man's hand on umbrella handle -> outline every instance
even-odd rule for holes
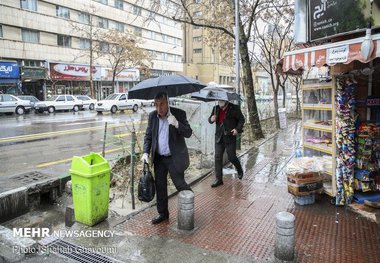
[[[141,162],[142,160],[143,164],[145,163],[149,163],[149,157],[148,153],[143,153],[142,157],[141,158]]]
[[[216,120],[216,115],[212,115],[210,119],[212,121],[210,122],[215,122]]]
[[[170,115],[168,118],[168,121],[169,125],[172,125],[176,128],[178,128],[179,124],[177,120],[174,115]]]
[[[235,136],[239,133],[238,132],[236,129],[232,129],[234,130],[231,130],[232,135]]]

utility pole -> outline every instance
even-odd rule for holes
[[[239,28],[239,0],[235,0],[235,78],[236,90],[240,97],[240,65],[239,61],[240,56],[239,52],[240,40],[239,33],[240,35]],[[241,103],[239,99],[239,107]]]
[[[240,56],[239,52],[240,46],[240,42],[239,21],[239,0],[235,0],[235,79],[236,91],[240,98]],[[238,133],[237,138],[237,149],[240,150],[241,148],[241,137]],[[238,101],[239,109],[241,106],[241,100]]]

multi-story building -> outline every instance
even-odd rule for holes
[[[211,45],[204,41],[204,38],[207,37],[208,31],[204,28],[186,24],[184,27],[184,47],[185,51],[184,58],[184,70],[185,74],[197,79],[204,83],[214,82],[216,83],[234,86],[235,72],[233,61],[233,49],[227,50],[220,46],[220,43],[214,43]],[[230,42],[235,42],[232,38]]]
[[[42,99],[50,94],[67,94],[89,93],[90,81],[94,83],[97,98],[104,97],[110,93],[126,91],[138,81],[146,77],[141,74],[138,68],[133,68],[125,70],[118,75],[116,86],[111,89],[110,66],[107,58],[90,56],[90,40],[96,40],[96,32],[112,29],[133,34],[143,40],[141,47],[151,52],[154,58],[150,72],[152,77],[167,74],[183,73],[182,57],[183,51],[182,44],[183,32],[181,24],[175,22],[167,16],[150,11],[148,4],[139,6],[127,0],[78,0],[74,1],[66,0],[57,1],[49,0],[1,0],[0,5],[0,92],[18,94],[22,93],[35,95]],[[148,22],[153,17],[156,22]],[[97,43],[104,46],[108,43]],[[90,75],[90,64],[92,68]]]

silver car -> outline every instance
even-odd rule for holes
[[[48,111],[50,113],[54,113],[55,111],[64,110],[72,110],[75,112],[79,111],[83,107],[83,103],[75,97],[72,95],[55,95],[50,97],[45,101],[41,101],[36,103],[34,106],[36,112],[43,113],[44,111]]]
[[[26,111],[30,111],[31,107],[31,104],[29,100],[23,100],[13,95],[7,94],[0,94],[0,113],[6,113],[10,114],[15,113],[19,115],[23,115]]]
[[[94,109],[97,102],[97,100],[93,99],[87,95],[75,95],[75,96],[77,99],[82,101],[83,103],[83,109],[95,110]]]

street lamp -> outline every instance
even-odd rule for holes
[[[162,76],[164,71],[163,68],[165,54],[172,50],[177,48],[179,46],[174,46],[164,52],[163,55],[161,63],[161,74]]]

